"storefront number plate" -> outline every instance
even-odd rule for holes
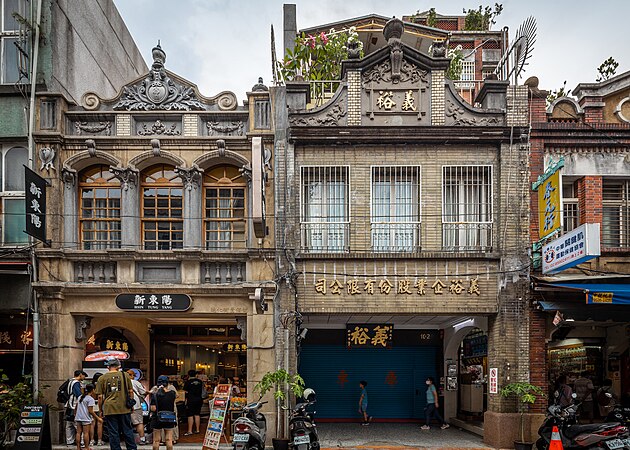
[[[233,440],[235,442],[248,442],[249,440],[249,435],[247,434],[235,434]]]
[[[606,441],[605,442],[607,446],[610,450],[620,449],[619,448],[624,448],[624,442],[620,439],[614,439]]]
[[[294,439],[294,445],[307,444],[311,443],[310,442],[310,437],[307,435],[303,435],[305,436],[296,436]]]

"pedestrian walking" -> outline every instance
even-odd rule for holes
[[[100,377],[96,388],[96,392],[98,396],[99,408],[102,412],[108,433],[110,450],[121,450],[120,434],[124,436],[127,450],[137,450],[131,423],[131,415],[132,407],[128,406],[127,399],[129,397],[133,398],[133,392],[131,380],[127,373],[119,371],[121,365],[119,360],[115,358],[110,358],[105,363],[109,371]]]
[[[186,404],[186,409],[188,420],[188,430],[184,435],[186,436],[200,433],[200,413],[203,401],[202,398],[203,382],[196,377],[197,373],[194,369],[188,372],[189,378],[184,385],[184,390],[186,394],[185,400]],[[193,424],[197,430],[193,433]]]
[[[428,377],[426,381],[427,386],[426,397],[427,405],[425,409],[425,417],[426,423],[420,428],[423,430],[430,430],[430,422],[432,418],[436,418],[441,424],[441,429],[445,429],[449,428],[449,424],[446,423],[439,413],[438,409],[439,405],[437,390],[435,386],[433,377]]]
[[[176,421],[175,406],[176,392],[168,388],[169,382],[168,377],[164,375],[160,375],[157,380],[158,387],[154,394],[151,394],[150,404],[151,416],[151,426],[153,430],[153,450],[159,450],[161,432],[164,432],[164,440],[167,450],[173,450],[173,430],[177,425]],[[159,412],[166,412],[171,413],[175,421],[167,421],[160,418]]]
[[[77,402],[75,416],[76,437],[75,439],[77,450],[81,450],[82,446],[82,442],[85,443],[85,450],[90,450],[90,446],[92,442],[92,438],[93,422],[103,422],[102,418],[98,417],[94,411],[95,402],[94,395],[94,384],[87,384],[83,393]]]
[[[594,386],[592,382],[588,377],[588,371],[582,371],[580,378],[576,379],[574,383],[574,387],[577,398],[580,403],[579,408],[580,420],[584,419],[588,419],[589,423],[593,423],[594,415],[594,405],[592,393],[594,392]]]
[[[367,412],[368,404],[368,394],[366,389],[367,385],[367,381],[360,381],[361,394],[359,401],[359,412],[363,419],[362,425],[367,426],[371,422],[372,417],[368,415],[368,410]]]
[[[130,376],[135,403],[132,410],[131,417],[131,423],[139,436],[141,445],[146,444],[146,439],[144,431],[144,419],[142,407],[142,397],[146,395],[146,391],[141,382],[135,379],[136,374],[131,368],[126,372]]]
[[[77,430],[75,424],[75,411],[78,400],[82,394],[82,383],[88,375],[83,370],[74,370],[74,377],[68,381],[68,385],[67,390],[69,397],[67,401],[64,405],[65,411],[65,416],[66,424],[65,422],[66,444],[69,445],[74,445],[76,441],[76,434]]]

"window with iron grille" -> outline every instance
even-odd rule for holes
[[[458,89],[471,89],[475,86],[474,82],[476,78],[475,71],[475,66],[474,53],[464,60],[462,62],[462,70],[460,79],[454,83]],[[463,51],[466,52],[466,50]]]
[[[301,167],[301,246],[304,251],[315,252],[343,252],[349,250],[349,166],[339,167]]]
[[[371,235],[372,249],[376,252],[414,252],[420,250],[420,166],[393,167],[372,167]]]
[[[630,180],[619,180],[603,179],[603,213],[602,236],[602,246],[612,248],[630,248]]]
[[[91,250],[113,248],[120,248],[121,244],[121,190],[120,181],[110,171],[107,166],[101,165],[84,170],[80,175],[80,217],[79,221],[81,245],[84,250]]]
[[[142,183],[142,231],[144,250],[166,250],[183,248],[183,195],[182,183],[175,171],[174,167],[166,165],[157,165],[144,170],[141,175]]]
[[[206,249],[216,250],[221,249],[227,249],[246,248],[245,194],[246,186],[246,181],[237,167],[229,166],[220,166],[212,169],[204,174],[205,211],[204,222],[205,228],[205,241]]]
[[[20,31],[21,25],[14,15],[14,13],[26,18],[26,6],[28,2],[25,0],[0,0],[0,83],[5,84],[17,83],[20,79],[20,70],[24,71],[28,69],[26,41],[24,31]]]
[[[0,193],[2,220],[1,224],[2,228],[2,245],[13,246],[28,243],[28,237],[24,232],[24,228],[26,209],[25,210],[24,175],[24,165],[28,165],[28,153],[25,142],[24,145],[4,144],[0,144]]]
[[[492,246],[493,211],[492,166],[444,166],[442,184],[443,189],[442,212],[442,245],[444,250],[465,252],[470,251],[490,251]]]
[[[570,182],[568,183],[563,183],[563,229],[564,233],[571,231],[579,226],[579,205],[576,186],[574,182]]]

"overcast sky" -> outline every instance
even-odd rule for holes
[[[260,75],[268,85],[271,78],[270,26],[274,25],[278,57],[282,58],[282,0],[114,0],[149,67],[151,62],[151,49],[159,40],[167,55],[166,68],[198,85],[203,95],[212,96],[223,90],[233,91],[241,103]],[[511,37],[527,16],[534,15],[538,25],[538,36],[530,63],[520,82],[533,75],[540,79],[540,89],[554,89],[560,87],[565,79],[570,90],[581,82],[595,82],[597,67],[611,55],[620,63],[617,74],[630,70],[630,56],[628,32],[630,16],[630,0],[601,0],[597,2],[582,0],[503,0],[504,9],[493,29],[509,26]],[[297,4],[298,29],[374,13],[389,17],[405,15],[435,7],[440,14],[462,14],[462,8],[474,8],[480,4],[495,5],[491,2],[453,0],[413,1],[405,0],[299,0],[292,2]]]

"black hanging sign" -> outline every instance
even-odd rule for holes
[[[46,191],[47,181],[29,168],[25,166],[25,174],[26,230],[25,232],[30,235],[43,242],[45,245],[50,246],[50,242],[46,238]]]
[[[47,405],[30,405],[22,408],[19,421],[15,443],[12,449],[19,450],[52,450],[50,428]]]
[[[119,294],[116,298],[116,306],[120,309],[134,311],[187,311],[190,307],[192,303],[191,299],[188,295],[183,294],[142,293],[144,294]]]

